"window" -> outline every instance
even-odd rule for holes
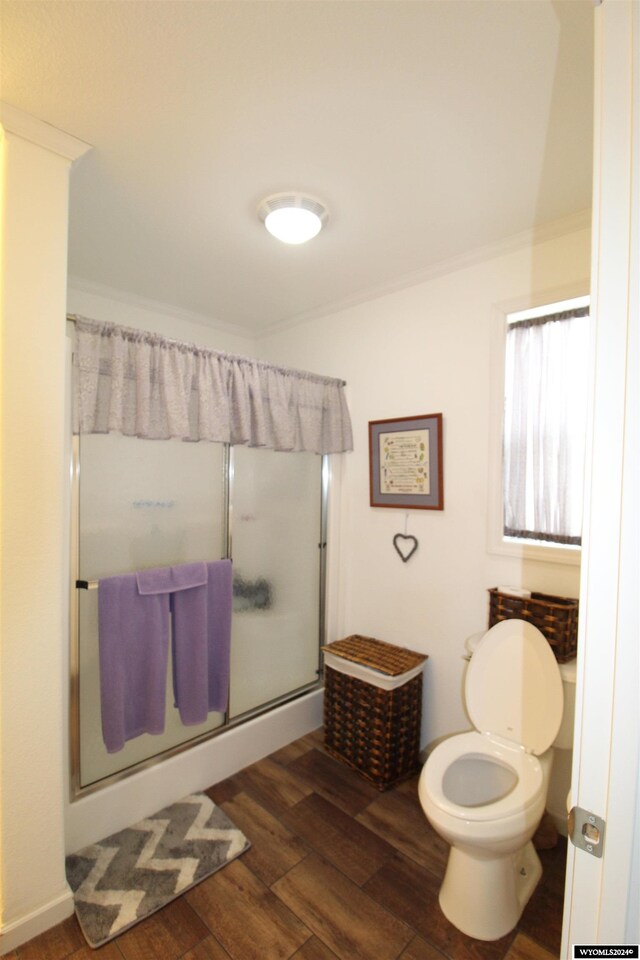
[[[584,297],[507,315],[502,472],[503,506],[502,528],[505,541],[577,547],[581,542],[583,476],[586,417],[589,316],[588,298]]]

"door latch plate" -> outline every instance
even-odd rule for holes
[[[606,825],[605,821],[600,817],[579,807],[573,807],[569,813],[568,822],[568,835],[574,845],[595,857],[601,858],[603,854],[604,841]]]

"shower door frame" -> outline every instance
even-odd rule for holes
[[[231,718],[228,704],[221,724],[215,728],[193,737],[86,785],[81,784],[80,675],[79,594],[80,589],[92,589],[96,584],[79,580],[80,540],[80,485],[81,479],[80,436],[72,435],[71,442],[70,482],[71,491],[70,520],[70,578],[69,623],[70,646],[69,653],[70,674],[69,725],[70,797],[72,802],[159,764],[242,724],[320,688],[322,684],[322,646],[326,641],[326,611],[328,504],[329,499],[330,467],[328,455],[320,455],[321,486],[320,501],[318,599],[318,658],[317,679]],[[223,443],[223,512],[222,559],[232,559],[233,531],[233,482],[234,464],[233,445]]]

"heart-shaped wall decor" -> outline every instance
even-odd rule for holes
[[[416,551],[418,547],[418,542],[415,536],[400,534],[396,534],[393,539],[393,545],[403,562],[407,562]]]

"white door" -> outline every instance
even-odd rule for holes
[[[605,0],[595,11],[595,128],[592,260],[592,311],[595,341],[591,427],[587,459],[577,703],[572,794],[574,803],[607,821],[601,859],[569,845],[563,938],[561,958],[573,957],[572,944],[608,944],[637,943],[640,938],[638,753],[640,741],[639,701],[640,691],[638,610],[640,589],[640,568],[638,560],[640,481],[639,461],[640,427],[638,390],[640,377],[639,308],[640,72],[640,5],[637,0]]]

